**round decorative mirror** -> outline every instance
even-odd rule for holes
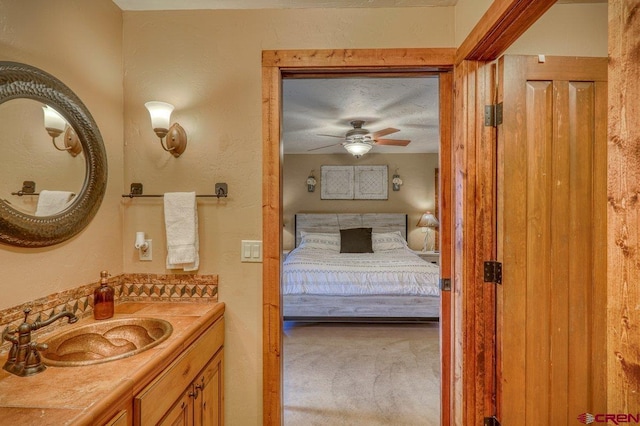
[[[93,118],[81,100],[63,83],[51,75],[37,68],[25,64],[0,61],[0,122],[7,138],[0,163],[2,172],[0,187],[0,243],[24,247],[41,247],[54,245],[69,239],[84,229],[95,215],[102,201],[106,189],[107,175],[106,153],[101,135]]]

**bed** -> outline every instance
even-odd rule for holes
[[[368,213],[364,214],[326,213],[322,214],[296,214],[295,219],[296,247],[286,257],[283,263],[282,280],[283,314],[284,320],[311,321],[419,322],[437,320],[439,316],[439,267],[420,258],[406,244],[407,214],[388,214]]]

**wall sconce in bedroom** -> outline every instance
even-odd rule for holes
[[[393,176],[392,177],[392,187],[393,191],[400,191],[400,187],[403,183],[403,182],[398,173],[398,169],[397,168]]]
[[[187,138],[185,130],[177,123],[170,125],[170,116],[175,107],[168,103],[156,101],[151,101],[144,104],[148,110],[151,118],[152,127],[157,136],[159,137],[162,148],[177,158],[186,150]],[[166,136],[166,146],[163,140]]]
[[[306,181],[307,187],[308,192],[313,192],[315,191],[315,187],[317,183],[317,182],[314,175],[313,174],[314,170],[311,170],[310,175],[308,176]]]
[[[76,134],[72,128],[68,126],[66,120],[53,108],[47,105],[43,105],[44,119],[44,125],[47,132],[52,137],[52,142],[55,148],[60,151],[67,151],[73,158],[82,152],[82,146]],[[62,134],[64,131],[64,148],[59,147],[56,142],[56,138]]]
[[[416,226],[422,228],[422,232],[425,232],[425,237],[422,252],[430,251],[435,251],[435,229],[439,228],[439,223],[437,219],[434,214],[430,211],[426,211],[421,217],[418,222]]]

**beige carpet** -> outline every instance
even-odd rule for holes
[[[284,334],[284,426],[331,425],[367,425],[422,426],[439,425],[439,357],[438,324],[323,324],[285,323]]]

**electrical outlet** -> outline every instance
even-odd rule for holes
[[[147,249],[145,250],[140,249],[139,252],[139,260],[142,261],[151,261],[152,259],[152,240],[150,239],[145,239],[145,243],[147,244]]]

